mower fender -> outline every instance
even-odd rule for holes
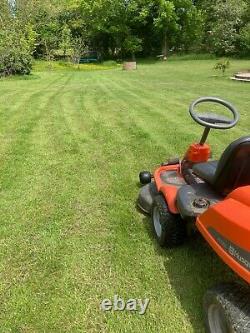
[[[196,225],[200,232],[213,249],[225,263],[243,279],[249,283],[250,283],[250,226],[249,220],[250,216],[250,186],[246,186],[237,189],[229,194],[224,201],[222,201],[212,206],[204,213],[197,218]]]
[[[155,197],[158,193],[156,186],[154,182],[147,184],[142,187],[139,193],[138,199],[137,201],[137,205],[144,213],[149,214],[151,213],[152,207],[154,200]]]
[[[229,194],[226,199],[212,206],[204,213],[199,216],[196,221],[196,226],[206,240],[225,263],[243,279],[249,283],[250,283],[250,213],[250,186],[246,186],[237,189]]]
[[[165,197],[168,204],[169,210],[172,214],[178,214],[178,210],[176,204],[176,199],[178,190],[179,189],[174,186],[166,185],[168,186],[163,186],[161,187],[159,192],[163,194],[164,198]]]
[[[172,165],[162,166],[155,171],[154,176],[155,181],[158,192],[162,194],[164,197],[167,203],[169,211],[173,214],[178,214],[178,210],[176,205],[176,201],[177,193],[179,189],[176,185],[168,183],[167,183],[163,180],[161,176],[163,172],[174,172],[179,173],[180,166],[181,165],[177,164],[176,165]]]

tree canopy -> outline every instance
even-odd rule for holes
[[[96,51],[104,58],[115,58],[119,59],[134,58],[136,54],[142,57],[161,55],[167,58],[170,52],[210,52],[221,56],[228,55],[242,55],[246,56],[250,54],[250,0],[244,0],[142,0],[0,0],[0,57],[7,59],[6,48],[17,55],[19,49],[28,62],[31,56],[48,58],[72,56],[87,49]]]

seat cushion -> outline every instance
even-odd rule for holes
[[[179,190],[177,194],[177,206],[182,218],[186,219],[193,218],[203,213],[212,205],[224,199],[214,191],[208,184],[204,183],[199,184],[187,185],[182,186]]]
[[[193,167],[193,172],[199,177],[210,184],[213,184],[214,180],[215,173],[218,165],[218,161],[210,161],[208,162],[195,164]]]

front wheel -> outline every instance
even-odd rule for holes
[[[160,194],[155,197],[152,207],[151,217],[152,221],[152,226],[157,240],[160,246],[165,247],[163,246],[173,247],[181,245],[184,241],[186,236],[186,228],[184,222],[179,215],[175,215],[169,212],[167,204],[163,196]]]
[[[220,285],[207,291],[205,295],[203,304],[206,327],[206,333],[250,333],[250,294],[249,290],[240,285],[234,284],[226,284],[224,285]]]

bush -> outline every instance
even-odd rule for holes
[[[250,55],[250,23],[248,23],[245,27],[241,29],[240,34],[240,39],[241,49],[242,55]]]
[[[9,26],[10,28],[7,27],[0,30],[0,76],[5,76],[17,74],[25,75],[26,74],[30,74],[32,66],[32,57],[35,39],[35,35],[31,27],[29,26],[22,28],[16,24],[12,24],[12,21]]]
[[[222,75],[224,75],[226,71],[230,66],[230,63],[228,59],[223,59],[221,60],[215,64],[214,69],[217,70],[221,71]]]
[[[210,39],[213,50],[217,56],[223,56],[234,55],[238,53],[238,49],[239,31],[243,24],[243,20],[244,14],[246,10],[246,5],[245,1],[241,0],[217,0],[214,9],[214,17],[215,17],[210,34]]]

